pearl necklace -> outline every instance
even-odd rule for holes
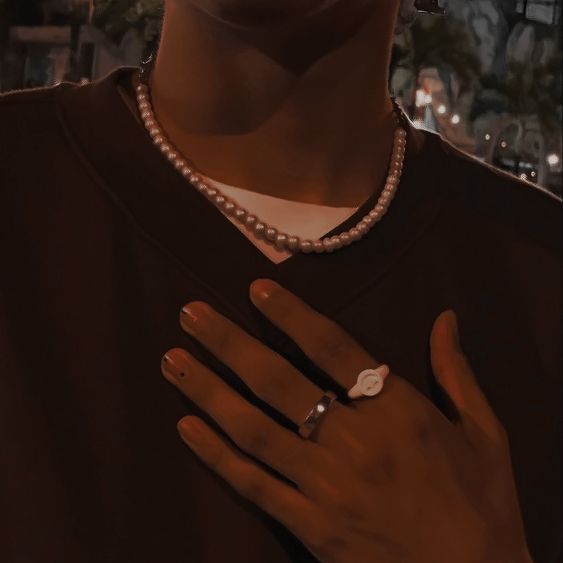
[[[394,196],[400,181],[406,147],[407,131],[401,126],[404,115],[393,97],[392,101],[394,106],[394,115],[397,126],[394,135],[394,144],[385,186],[374,207],[352,228],[338,235],[316,240],[303,240],[299,237],[280,232],[275,227],[262,221],[216,189],[207,185],[192,165],[180,154],[166,137],[156,118],[151,104],[148,77],[150,69],[154,63],[154,55],[151,54],[147,60],[142,62],[139,74],[139,84],[136,88],[138,106],[141,118],[155,145],[171,162],[174,166],[192,185],[218,208],[226,214],[235,218],[257,237],[271,242],[280,250],[300,251],[304,253],[323,253],[337,250],[363,238],[386,212]]]

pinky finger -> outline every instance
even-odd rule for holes
[[[200,419],[195,417],[185,417],[178,422],[177,428],[183,440],[205,464],[224,479],[241,495],[254,503],[276,519],[296,536],[317,557],[325,544],[327,535],[323,531],[324,518],[321,512],[307,496],[266,472],[247,456],[236,450]]]

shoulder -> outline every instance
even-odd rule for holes
[[[549,252],[560,256],[562,248],[561,232],[563,226],[562,199],[548,190],[490,165],[456,147],[440,135],[429,131],[424,131],[423,135],[436,152],[440,169],[435,172],[442,177],[435,179],[442,184],[441,192],[445,211],[458,220],[460,229],[464,226],[475,229],[481,228],[492,233],[504,233],[504,238],[524,240]]]

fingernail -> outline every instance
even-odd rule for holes
[[[204,439],[199,421],[193,419],[187,418],[179,420],[178,427],[181,434],[186,440],[189,443],[195,446],[199,446],[203,443]]]
[[[187,374],[185,366],[181,368],[179,366],[174,360],[174,358],[170,354],[166,354],[162,357],[161,366],[161,370],[166,379],[172,383],[176,383],[178,379],[184,378]]]
[[[198,320],[198,316],[199,316],[193,305],[188,305],[183,306],[181,310],[181,311],[188,322],[194,323]]]
[[[273,292],[275,288],[275,283],[268,279],[258,279],[253,281],[250,288],[251,290],[251,298],[254,303],[264,301],[270,297]]]

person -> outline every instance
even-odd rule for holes
[[[159,49],[151,64],[121,66],[93,82],[12,91],[0,95],[0,340],[1,548],[6,563],[165,561],[279,563],[315,561],[518,562],[552,563],[561,559],[560,482],[561,396],[561,200],[544,189],[493,168],[451,145],[437,133],[414,127],[387,90],[392,37],[403,5],[394,0],[167,0]]]

